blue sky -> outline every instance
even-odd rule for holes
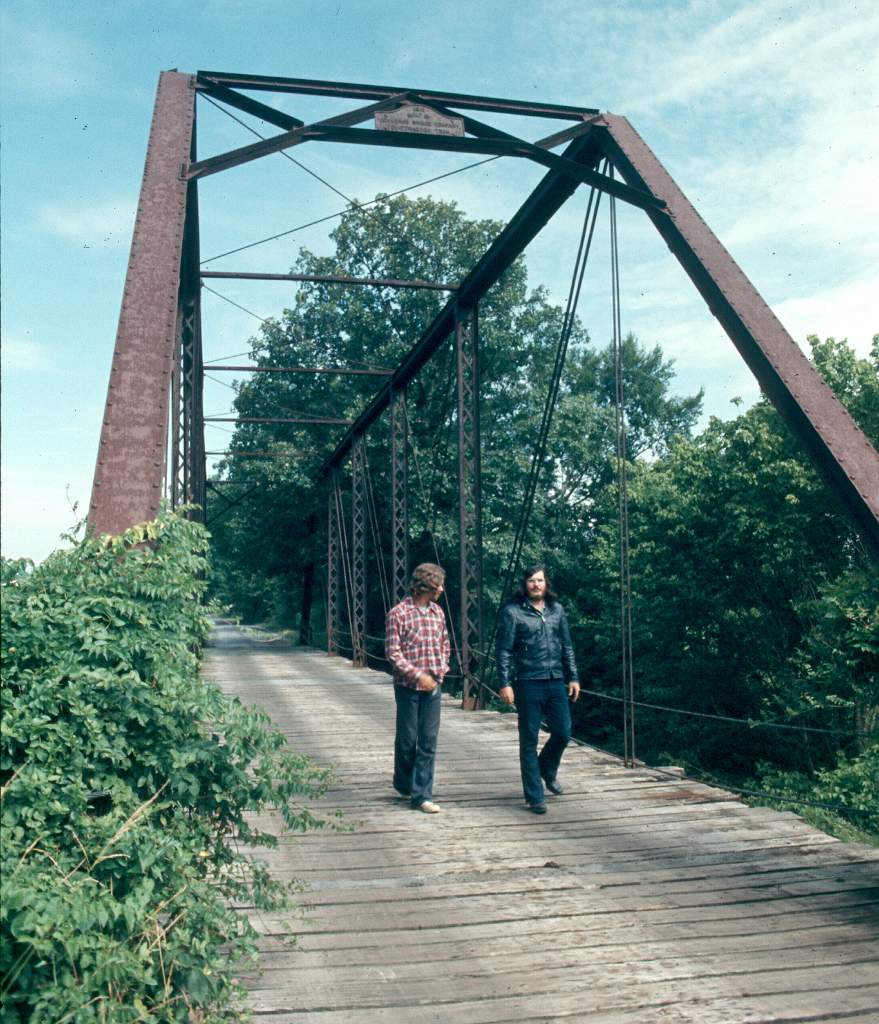
[[[87,504],[157,75],[162,69],[207,69],[420,87],[594,107],[627,115],[798,342],[811,333],[846,337],[864,355],[879,324],[879,191],[875,188],[879,131],[879,7],[874,3],[761,0],[593,3],[583,0],[530,2],[330,0],[326,3],[134,0],[6,1],[2,17],[3,554],[44,558]],[[674,357],[682,392],[705,386],[707,412],[729,416],[736,395],[750,402],[758,395],[752,378],[642,213],[620,209],[624,327]],[[288,161],[275,156],[206,180],[200,192],[204,257],[341,210],[344,201]],[[294,155],[348,196],[366,199],[469,162],[461,156],[305,146]],[[510,217],[542,172],[519,163],[498,161],[419,191],[455,200],[472,216]],[[569,204],[528,252],[531,284],[543,283],[563,303],[573,259],[582,206]],[[259,322],[225,301],[205,295],[206,359],[244,351]],[[285,271],[301,246],[328,252],[325,225],[211,264],[214,269]],[[598,240],[580,313],[597,344],[611,335],[606,231]],[[203,103],[199,110],[202,156],[247,143],[253,135]],[[216,290],[261,316],[277,315],[291,297],[276,286],[223,282]],[[307,118],[342,109],[287,96],[280,105]],[[227,410],[231,392],[211,383],[205,398],[209,414]],[[537,138],[540,127],[495,119],[505,127]],[[207,447],[220,448],[226,435],[214,434]]]

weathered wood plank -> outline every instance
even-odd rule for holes
[[[267,709],[294,748],[336,768],[335,782],[317,808],[343,808],[351,830],[282,836],[279,847],[264,856],[278,876],[310,882],[296,913],[254,916],[263,952],[263,971],[245,974],[257,1020],[279,1024],[439,1024],[533,1024],[589,1018],[590,1024],[761,1024],[812,1020],[861,1022],[879,1017],[879,850],[840,844],[786,813],[748,807],[728,792],[642,767],[627,771],[606,753],[582,746],[569,749],[564,762],[566,793],[541,820],[522,809],[514,716],[464,712],[445,698],[436,781],[445,813],[437,818],[414,814],[390,790],[394,700],[387,677],[316,652],[251,637],[229,627],[218,630],[204,673],[234,693]],[[282,940],[289,927],[298,937],[295,949]],[[258,823],[277,832],[278,821],[266,815]]]

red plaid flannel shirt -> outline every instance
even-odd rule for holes
[[[425,606],[417,606],[410,595],[387,612],[386,622],[386,655],[394,670],[394,683],[418,690],[423,688],[417,684],[418,676],[425,672],[430,673],[440,684],[449,669],[450,645],[443,611],[438,604],[431,602]]]

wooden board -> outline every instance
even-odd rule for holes
[[[334,766],[335,780],[315,811],[342,810],[345,829],[285,835],[281,822],[267,815],[254,821],[282,836],[277,849],[262,854],[278,878],[306,881],[297,912],[253,915],[263,953],[260,971],[241,970],[258,1020],[274,1024],[491,1024],[587,1020],[592,1024],[762,1024],[813,1021],[879,1021],[879,849],[836,842],[789,813],[747,807],[732,793],[643,767],[626,771],[614,757],[587,746],[569,746],[561,769],[566,795],[550,799],[546,817],[528,815],[520,792],[515,715],[464,711],[444,697],[435,794],[444,812],[434,817],[413,812],[391,789],[394,703],[389,677],[324,654],[218,625],[205,659],[204,674],[230,692],[267,710],[295,751]]]

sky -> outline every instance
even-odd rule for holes
[[[845,338],[864,356],[879,328],[879,188],[879,4],[849,0],[711,0],[597,3],[586,0],[434,0],[283,0],[250,5],[230,0],[53,0],[6,0],[2,14],[2,153],[2,553],[42,560],[87,508],[156,83],[160,70],[213,70],[430,89],[599,108],[628,117],[797,342],[805,347],[807,334]],[[334,220],[306,229],[300,225],[344,210],[345,200],[311,175],[318,174],[343,196],[363,201],[473,162],[460,155],[309,144],[291,152],[307,171],[278,155],[205,179],[199,189],[202,254],[210,269],[288,271],[301,245],[323,255]],[[622,326],[675,361],[677,390],[686,394],[705,388],[705,415],[730,416],[760,393],[746,367],[642,212],[619,204]],[[292,301],[289,286],[223,281],[203,298],[205,361],[245,352],[261,317],[276,316]],[[411,192],[455,200],[468,216],[509,219],[544,172],[524,162],[501,159]],[[531,286],[543,284],[561,305],[566,297],[586,195],[577,194],[526,251]],[[579,310],[595,344],[605,345],[612,334],[607,227],[601,221]],[[199,102],[199,156],[235,148],[276,130],[242,115],[250,129]],[[308,121],[350,108],[357,102],[260,97]],[[533,140],[558,124],[484,115],[483,119]],[[227,385],[206,383],[206,413],[225,413],[233,396]],[[217,260],[211,257],[294,227],[285,237]],[[222,449],[228,424],[211,426],[206,447]]]

